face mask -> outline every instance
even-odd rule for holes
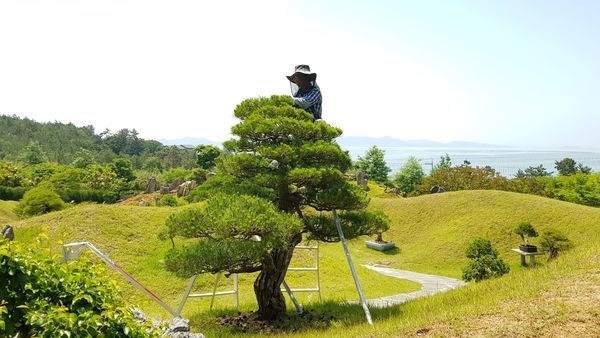
[[[290,81],[290,85],[291,93],[293,97],[296,97],[300,88],[299,87],[298,85],[293,82]]]

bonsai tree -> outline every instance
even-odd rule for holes
[[[348,239],[383,231],[389,226],[387,218],[366,210],[369,200],[367,193],[354,182],[348,180],[344,174],[352,165],[351,157],[334,141],[343,131],[322,121],[313,122],[312,115],[293,106],[292,98],[285,96],[273,96],[269,98],[246,99],[235,108],[234,115],[241,121],[231,129],[234,138],[224,143],[224,150],[215,160],[215,174],[188,195],[188,202],[207,201],[203,204],[195,203],[187,209],[169,217],[162,237],[173,239],[178,236],[198,239],[193,245],[188,239],[183,246],[174,246],[165,259],[166,267],[181,276],[188,277],[198,274],[223,272],[227,274],[259,272],[253,285],[258,305],[257,315],[262,319],[274,320],[286,314],[285,298],[281,290],[295,247],[305,239],[332,242],[340,240],[336,225],[337,220]]]
[[[517,228],[514,229],[514,233],[518,234],[521,238],[523,242],[524,245],[529,245],[528,238],[529,237],[536,237],[539,235],[531,223],[525,222],[519,224]]]

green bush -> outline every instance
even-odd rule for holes
[[[422,182],[415,189],[417,195],[429,193],[432,186],[441,186],[447,191],[474,190],[487,189],[504,190],[508,190],[510,181],[506,178],[502,176],[494,169],[490,167],[471,167],[468,163],[463,165],[448,168],[443,166],[437,169],[428,176],[423,178]]]
[[[95,265],[85,260],[73,261],[59,263],[43,255],[22,247],[19,243],[0,240],[0,321],[0,337],[7,337],[138,337],[158,337],[159,333],[148,324],[137,322],[131,309],[123,299],[114,281],[110,281],[103,265]]]
[[[478,238],[473,241],[466,250],[466,256],[472,261],[467,267],[463,269],[463,280],[468,281],[474,280],[476,282],[492,278],[499,277],[509,272],[510,270],[509,266],[503,261],[488,239]]]
[[[549,257],[548,260],[554,259],[558,256],[559,252],[567,250],[572,248],[573,244],[564,234],[557,230],[550,229],[542,233],[540,240],[542,250],[549,253]]]
[[[159,206],[167,206],[174,207],[183,204],[175,195],[171,194],[166,194],[161,197],[158,203]]]
[[[42,187],[36,187],[26,192],[16,208],[16,213],[24,217],[39,215],[55,211],[61,210],[66,207],[66,205],[59,195],[49,189]]]
[[[0,186],[0,200],[9,200],[18,201],[23,198],[23,197],[25,193],[29,188],[23,187],[12,187]]]

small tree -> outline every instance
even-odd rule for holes
[[[528,237],[538,237],[539,234],[537,232],[531,223],[526,222],[522,222],[524,223],[521,223],[514,229],[514,233],[520,236],[522,240],[524,245],[528,245]]]
[[[387,165],[385,158],[385,151],[381,149],[376,146],[372,146],[365,154],[364,157],[359,157],[355,164],[356,168],[360,170],[367,175],[369,179],[371,179],[376,182],[382,183],[386,183],[388,180],[388,175],[391,170]]]
[[[555,161],[555,167],[558,171],[559,175],[564,176],[569,176],[578,173],[588,174],[591,173],[591,168],[584,165],[580,163],[576,163],[576,161],[571,158],[565,158],[560,161]]]
[[[554,259],[558,256],[559,252],[564,251],[570,249],[573,245],[572,243],[564,234],[557,230],[548,230],[543,232],[541,238],[540,237],[541,246],[544,251],[549,253],[549,257],[548,260]]]
[[[23,150],[20,156],[20,160],[26,165],[33,165],[42,163],[47,162],[48,158],[46,153],[43,149],[40,143],[36,141],[31,141]]]
[[[439,162],[432,167],[431,175],[432,174],[433,174],[439,170],[441,170],[448,169],[452,167],[452,162],[450,157],[447,153],[444,156],[440,156],[440,158]]]
[[[492,278],[499,277],[509,272],[510,270],[509,266],[503,261],[488,239],[478,238],[473,241],[466,250],[466,256],[472,261],[467,267],[463,269],[463,280],[468,281],[474,280],[476,282]]]
[[[544,177],[551,176],[553,172],[547,172],[547,170],[540,164],[539,166],[535,167],[529,166],[531,167],[529,167],[523,171],[520,168],[515,176],[517,178],[525,178],[540,177]]]
[[[412,192],[422,181],[424,176],[425,175],[421,164],[417,158],[413,156],[410,156],[407,161],[401,169],[395,175],[393,180],[394,182],[402,192],[407,194]]]
[[[201,168],[206,169],[210,169],[214,167],[216,158],[221,154],[221,150],[218,147],[210,145],[197,145],[195,149],[197,156],[197,163]]]

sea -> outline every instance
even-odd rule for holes
[[[541,165],[550,173],[557,175],[555,163],[569,157],[579,164],[591,168],[593,172],[600,172],[600,151],[593,150],[569,149],[529,149],[492,147],[488,148],[475,148],[471,147],[459,148],[435,147],[393,147],[377,146],[380,150],[384,151],[384,156],[386,163],[391,170],[390,176],[399,171],[406,163],[409,157],[413,156],[421,162],[425,174],[429,174],[432,168],[440,162],[441,157],[449,156],[453,167],[468,161],[472,167],[482,167],[489,166],[506,178],[514,178],[519,170],[524,170],[530,167],[537,167]],[[348,151],[352,159],[356,160],[360,157],[364,157],[371,146],[347,146],[342,148]]]

